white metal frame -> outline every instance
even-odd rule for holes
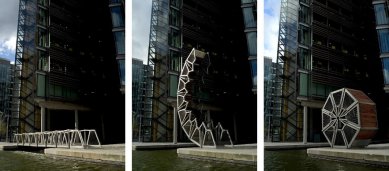
[[[185,100],[185,97],[188,92],[186,88],[186,84],[190,82],[189,74],[194,71],[194,64],[197,57],[202,58],[207,54],[194,48],[193,48],[186,60],[182,68],[181,69],[181,73],[179,77],[179,80],[177,94],[177,112],[181,126],[187,136],[192,142],[201,147],[206,146],[212,146],[216,147],[224,138],[228,138],[229,141],[232,147],[233,144],[228,130],[224,129],[223,128],[219,122],[216,127],[211,126],[207,127],[205,123],[203,122],[198,126],[197,120],[191,112],[191,111],[187,109],[189,102]],[[216,135],[213,134],[216,133]]]
[[[37,147],[56,147],[79,148],[83,148],[96,147],[101,148],[101,144],[97,134],[94,129],[82,130],[74,129],[69,129],[67,130],[49,131],[30,133],[23,133],[14,135],[14,142],[19,146],[20,143],[23,146],[30,146],[34,145]],[[97,142],[91,143],[91,138],[95,138]]]

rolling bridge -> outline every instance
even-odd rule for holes
[[[93,129],[80,130],[76,129],[66,129],[68,130],[49,131],[29,133],[14,134],[13,140],[16,144],[18,146],[43,147],[68,148],[101,148],[101,144],[97,134],[95,130]]]

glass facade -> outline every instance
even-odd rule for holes
[[[299,80],[299,95],[304,96],[308,96],[308,87],[309,79],[308,74],[304,73],[300,73]]]
[[[49,67],[47,53],[44,51],[38,51],[38,70],[43,71],[48,71]]]
[[[387,7],[383,2],[382,4],[378,4],[374,5],[375,14],[376,22],[377,25],[389,24],[388,8]]]
[[[115,41],[116,49],[117,54],[125,54],[125,35],[124,31],[117,31],[119,32],[114,32]]]
[[[300,5],[299,16],[299,20],[301,23],[310,24],[310,17],[311,19],[310,15],[311,15],[309,11],[309,8],[303,5]]]
[[[257,54],[257,33],[255,32],[250,32],[246,33],[247,40],[247,44],[248,48],[249,56],[256,56]]]
[[[305,69],[306,70],[310,70],[311,68],[311,61],[310,59],[311,57],[308,49],[300,48],[299,47],[298,58],[298,62],[299,68]]]
[[[180,48],[181,46],[181,39],[180,32],[178,30],[171,28],[169,34],[169,44],[171,47]]]
[[[377,30],[379,42],[380,50],[381,53],[385,53],[389,52],[389,29],[381,29]]]
[[[122,60],[118,60],[119,69],[119,73],[121,85],[125,85],[125,61],[124,59]]]
[[[112,21],[113,27],[124,27],[124,20],[123,15],[124,17],[121,6],[114,6],[116,7],[111,7],[111,11]]]
[[[169,61],[170,61],[169,64],[169,70],[175,71],[179,72],[180,70],[180,53],[175,51],[170,50]]]
[[[308,46],[310,46],[310,32],[308,27],[301,25],[299,25],[299,33],[298,42],[303,45]]]
[[[256,59],[254,60],[250,60],[251,71],[253,84],[254,87],[257,87],[257,61]]]
[[[180,12],[178,10],[171,8],[170,11],[169,24],[173,26],[180,27]]]
[[[169,96],[174,97],[178,96],[177,95],[178,80],[178,76],[174,75],[169,75]]]
[[[255,6],[251,6],[253,7],[243,8],[243,12],[245,25],[246,28],[256,27],[257,23],[256,18],[256,14],[257,16]]]
[[[36,92],[37,96],[41,97],[45,97],[46,95],[46,77],[45,75],[37,74],[37,88]]]
[[[382,61],[382,65],[384,78],[384,82],[385,84],[389,84],[389,58],[383,58]]]

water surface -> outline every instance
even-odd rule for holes
[[[256,171],[257,167],[238,164],[229,163],[221,162],[207,161],[190,159],[178,158],[176,150],[156,150],[154,151],[132,151],[132,169],[137,171],[140,170],[144,170],[183,171],[189,170],[212,171]]]
[[[56,158],[48,157],[43,154],[39,153],[35,153],[18,151],[0,151],[0,170],[3,171],[123,171],[125,170],[124,166],[90,162],[73,160],[67,159],[60,159]]]
[[[265,149],[264,156],[265,160],[264,165],[264,170],[267,171],[388,171],[389,168],[385,168],[366,165],[353,163],[349,163],[334,161],[319,159],[315,159],[310,157],[306,154],[306,150],[297,150],[275,151],[266,151]]]

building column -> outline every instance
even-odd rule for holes
[[[177,144],[177,118],[176,109],[177,108],[173,107],[173,144]]]
[[[78,110],[75,110],[75,129],[77,130],[79,127],[79,121]]]
[[[47,129],[45,128],[46,122],[46,115],[45,117],[46,113],[46,108],[42,107],[41,108],[41,132],[43,132]]]
[[[306,144],[307,144],[307,132],[308,122],[308,118],[307,114],[308,116],[307,106],[303,106],[303,143]]]

